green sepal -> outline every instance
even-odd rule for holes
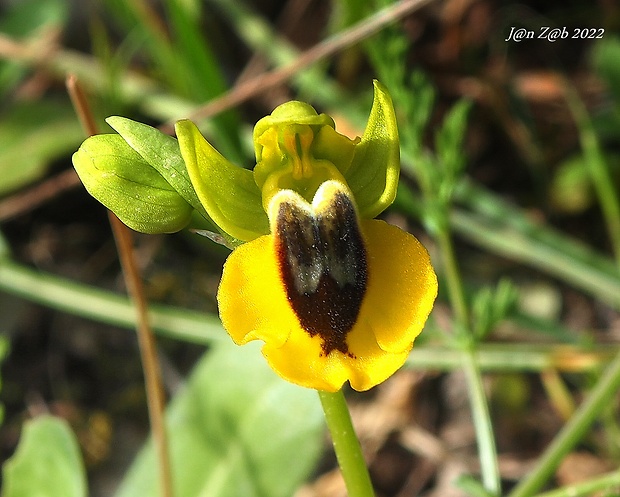
[[[359,213],[362,218],[374,218],[389,206],[395,200],[400,169],[400,153],[397,123],[392,101],[384,85],[374,80],[374,98],[368,122],[361,140],[355,147],[355,153],[350,167],[345,173],[345,178],[356,200]]]
[[[134,230],[145,233],[169,233],[181,230],[189,223],[193,207],[139,154],[119,135],[111,134],[94,135],[85,140],[73,157],[73,164],[82,182],[89,193],[118,216],[121,221]]]
[[[193,187],[179,148],[178,141],[173,137],[164,133],[153,127],[119,116],[111,116],[106,119],[107,123],[147,162],[195,209],[206,216],[206,212],[201,204]]]
[[[181,153],[186,165],[190,179],[198,197],[211,219],[226,233],[242,241],[249,241],[269,232],[269,223],[265,212],[262,207],[261,192],[255,182],[252,171],[234,165],[227,160],[207,142],[194,123],[188,120],[181,120],[176,123],[175,128]]]

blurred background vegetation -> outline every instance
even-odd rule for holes
[[[232,2],[224,0],[110,0],[74,2],[59,0],[3,0],[0,5],[0,336],[3,417],[0,429],[0,462],[14,455],[25,420],[49,413],[65,420],[77,437],[91,495],[150,495],[148,454],[124,476],[149,433],[143,381],[133,322],[106,213],[78,182],[70,158],[85,137],[64,86],[68,73],[76,76],[86,93],[102,132],[111,132],[102,119],[117,114],[169,130],[174,119],[194,118],[210,141],[231,161],[252,168],[251,126],[284,100],[300,99],[335,117],[338,130],[350,136],[361,135],[371,102],[372,78],[380,78],[391,90],[401,125],[403,171],[399,197],[384,217],[416,234],[428,247],[444,284],[447,271],[434,235],[446,229],[451,233],[476,342],[475,351],[489,401],[503,490],[508,492],[533,469],[555,435],[578,417],[577,406],[603,383],[605,370],[620,350],[620,216],[618,197],[620,166],[620,8],[615,1],[504,2],[497,0],[438,0],[425,2],[278,0]],[[214,297],[226,249],[191,233],[168,236],[135,235],[136,249],[154,316],[167,395],[175,400],[171,423],[182,440],[175,449],[189,473],[177,495],[236,495],[211,486],[220,457],[199,443],[242,441],[259,452],[274,426],[246,420],[234,429],[213,428],[213,419],[279,419],[275,458],[264,457],[262,477],[226,458],[231,473],[255,490],[241,495],[344,495],[329,443],[322,439],[321,412],[303,389],[287,388],[252,360],[260,355],[227,348],[228,339],[218,324]],[[442,284],[438,304],[405,369],[369,394],[350,394],[353,412],[379,496],[460,495],[483,490],[454,483],[459,475],[480,474],[474,429],[446,285]],[[590,481],[619,467],[620,451],[617,388],[620,378],[613,376],[604,396],[546,474],[549,488]],[[567,38],[536,39],[544,27],[566,29]],[[506,41],[513,27],[531,30],[536,38]],[[595,495],[618,495],[620,478],[615,479]],[[283,478],[282,466],[295,456],[298,470]],[[444,207],[450,215],[444,220],[433,214]],[[210,401],[199,408],[191,397]]]

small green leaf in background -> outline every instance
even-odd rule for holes
[[[482,340],[485,336],[496,328],[501,321],[505,319],[515,306],[519,296],[518,291],[509,278],[502,278],[495,288],[488,286],[483,287],[475,293],[471,306],[473,318],[473,330],[478,340]]]
[[[222,343],[210,351],[194,370],[186,388],[172,402],[167,416],[175,497],[263,497],[290,497],[308,477],[318,461],[322,446],[323,417],[319,401],[315,391],[294,386],[280,379],[269,369],[259,351],[259,344],[248,344],[243,347]],[[157,470],[152,446],[150,442],[137,459],[115,497],[158,497],[157,479],[152,476]]]
[[[592,63],[596,72],[606,83],[616,102],[620,102],[620,69],[618,62],[620,55],[620,39],[615,35],[610,37],[606,37],[593,46],[592,55]]]
[[[0,114],[0,186],[0,196],[18,189],[42,177],[46,171],[51,161],[71,152],[83,139],[83,131],[68,102],[64,106],[62,102],[49,101],[41,101],[34,103],[20,103]]]
[[[69,3],[64,0],[21,0],[17,2],[10,2],[3,5],[0,21],[0,32],[4,35],[21,41],[38,38],[49,39],[54,32],[62,28],[68,19]],[[8,96],[30,71],[25,63],[13,60],[8,57],[0,59],[0,98]]]
[[[55,417],[45,415],[26,422],[23,429],[21,438],[16,453],[3,465],[3,482],[2,497],[87,497],[87,485],[83,463],[75,436],[65,421]]]

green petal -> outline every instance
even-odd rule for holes
[[[190,219],[193,209],[175,190],[170,184],[118,135],[106,134],[92,136],[85,141],[73,156],[73,164],[82,182],[89,193],[117,215],[126,225],[135,230],[145,233],[166,233],[179,231],[187,225]]]
[[[359,138],[353,140],[339,133],[334,129],[328,126],[322,126],[316,134],[312,147],[313,156],[317,159],[324,159],[334,164],[342,174],[346,175],[351,165],[355,153],[356,147],[360,140]]]
[[[175,127],[182,156],[185,162],[191,181],[200,201],[213,221],[225,232],[239,240],[248,241],[270,232],[267,216],[262,206],[261,193],[255,182],[252,172],[232,164],[211,146],[202,135],[194,123],[188,120],[178,121]]]
[[[391,98],[383,85],[375,80],[374,85],[374,99],[368,123],[360,143],[356,145],[355,154],[351,165],[344,175],[356,200],[360,216],[364,218],[374,218],[389,206],[395,199],[400,168],[400,157],[399,142],[396,118]]]
[[[262,160],[263,148],[260,138],[265,132],[274,127],[278,129],[291,124],[303,124],[318,127],[324,126],[335,127],[333,119],[329,116],[325,114],[318,114],[312,106],[304,102],[296,101],[289,101],[278,106],[271,114],[260,119],[256,124],[253,131],[253,138],[257,163]]]

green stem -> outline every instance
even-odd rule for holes
[[[440,230],[437,239],[442,255],[449,296],[459,330],[465,337],[467,344],[463,358],[463,365],[467,380],[469,397],[476,434],[481,466],[481,475],[485,489],[495,495],[501,495],[501,482],[499,474],[498,460],[490,415],[475,351],[475,337],[471,336],[470,316],[455,255],[451,234],[448,229]]]
[[[5,292],[48,307],[104,323],[133,329],[137,324],[134,307],[127,297],[30,268],[7,259],[0,259],[0,292]],[[154,329],[161,334],[180,340],[197,343],[209,343],[230,339],[223,329],[217,316],[195,311],[154,304],[149,308],[149,319]]]
[[[133,329],[136,324],[135,312],[130,301],[124,296],[26,267],[6,259],[0,259],[0,291],[64,312],[107,324]],[[567,343],[531,344],[485,344],[478,345],[476,362],[483,371],[501,371],[540,372],[551,368],[559,371],[574,372],[590,371],[610,362],[619,347],[603,345],[585,347]],[[222,328],[219,319],[214,315],[192,310],[157,304],[151,304],[148,316],[157,334],[179,340],[202,344],[212,344],[230,339]],[[419,370],[429,369],[451,371],[463,366],[462,350],[453,346],[419,344],[411,352],[407,361],[407,367]]]
[[[456,203],[466,205],[466,209],[453,208],[450,213],[450,226],[454,233],[488,251],[535,268],[560,280],[573,285],[616,309],[620,309],[620,275],[614,261],[581,242],[540,223],[533,221],[524,210],[506,201],[470,180],[462,179],[455,192]],[[397,205],[407,213],[422,213],[422,205],[415,195],[402,181],[399,185]]]
[[[482,380],[480,369],[478,364],[476,351],[470,347],[463,353],[463,366],[466,377],[472,414],[477,440],[483,485],[486,490],[498,497],[501,493],[501,484],[498,461],[494,436],[490,415]]]
[[[619,470],[579,483],[563,487],[552,491],[539,494],[535,497],[573,497],[590,496],[602,491],[608,491],[612,488],[618,489],[620,486],[620,470]],[[617,493],[612,494],[617,496]]]
[[[444,269],[450,301],[455,314],[455,321],[464,329],[469,329],[469,314],[456,259],[454,255],[454,248],[451,235],[447,228],[440,232],[437,237],[444,265]]]
[[[326,421],[331,434],[333,444],[337,458],[347,489],[349,497],[374,497],[374,492],[358,439],[355,432],[343,392],[342,390],[333,393],[318,391],[325,415]]]
[[[577,410],[571,419],[567,422],[539,460],[534,470],[530,473],[514,488],[508,497],[529,497],[541,488],[549,479],[564,457],[576,444],[580,442],[593,423],[613,399],[620,387],[620,353],[613,360],[588,397]]]
[[[604,153],[601,149],[599,141],[588,113],[582,101],[572,85],[565,80],[566,99],[578,128],[581,145],[591,177],[604,217],[617,264],[620,268],[620,204],[613,179],[610,174]]]

